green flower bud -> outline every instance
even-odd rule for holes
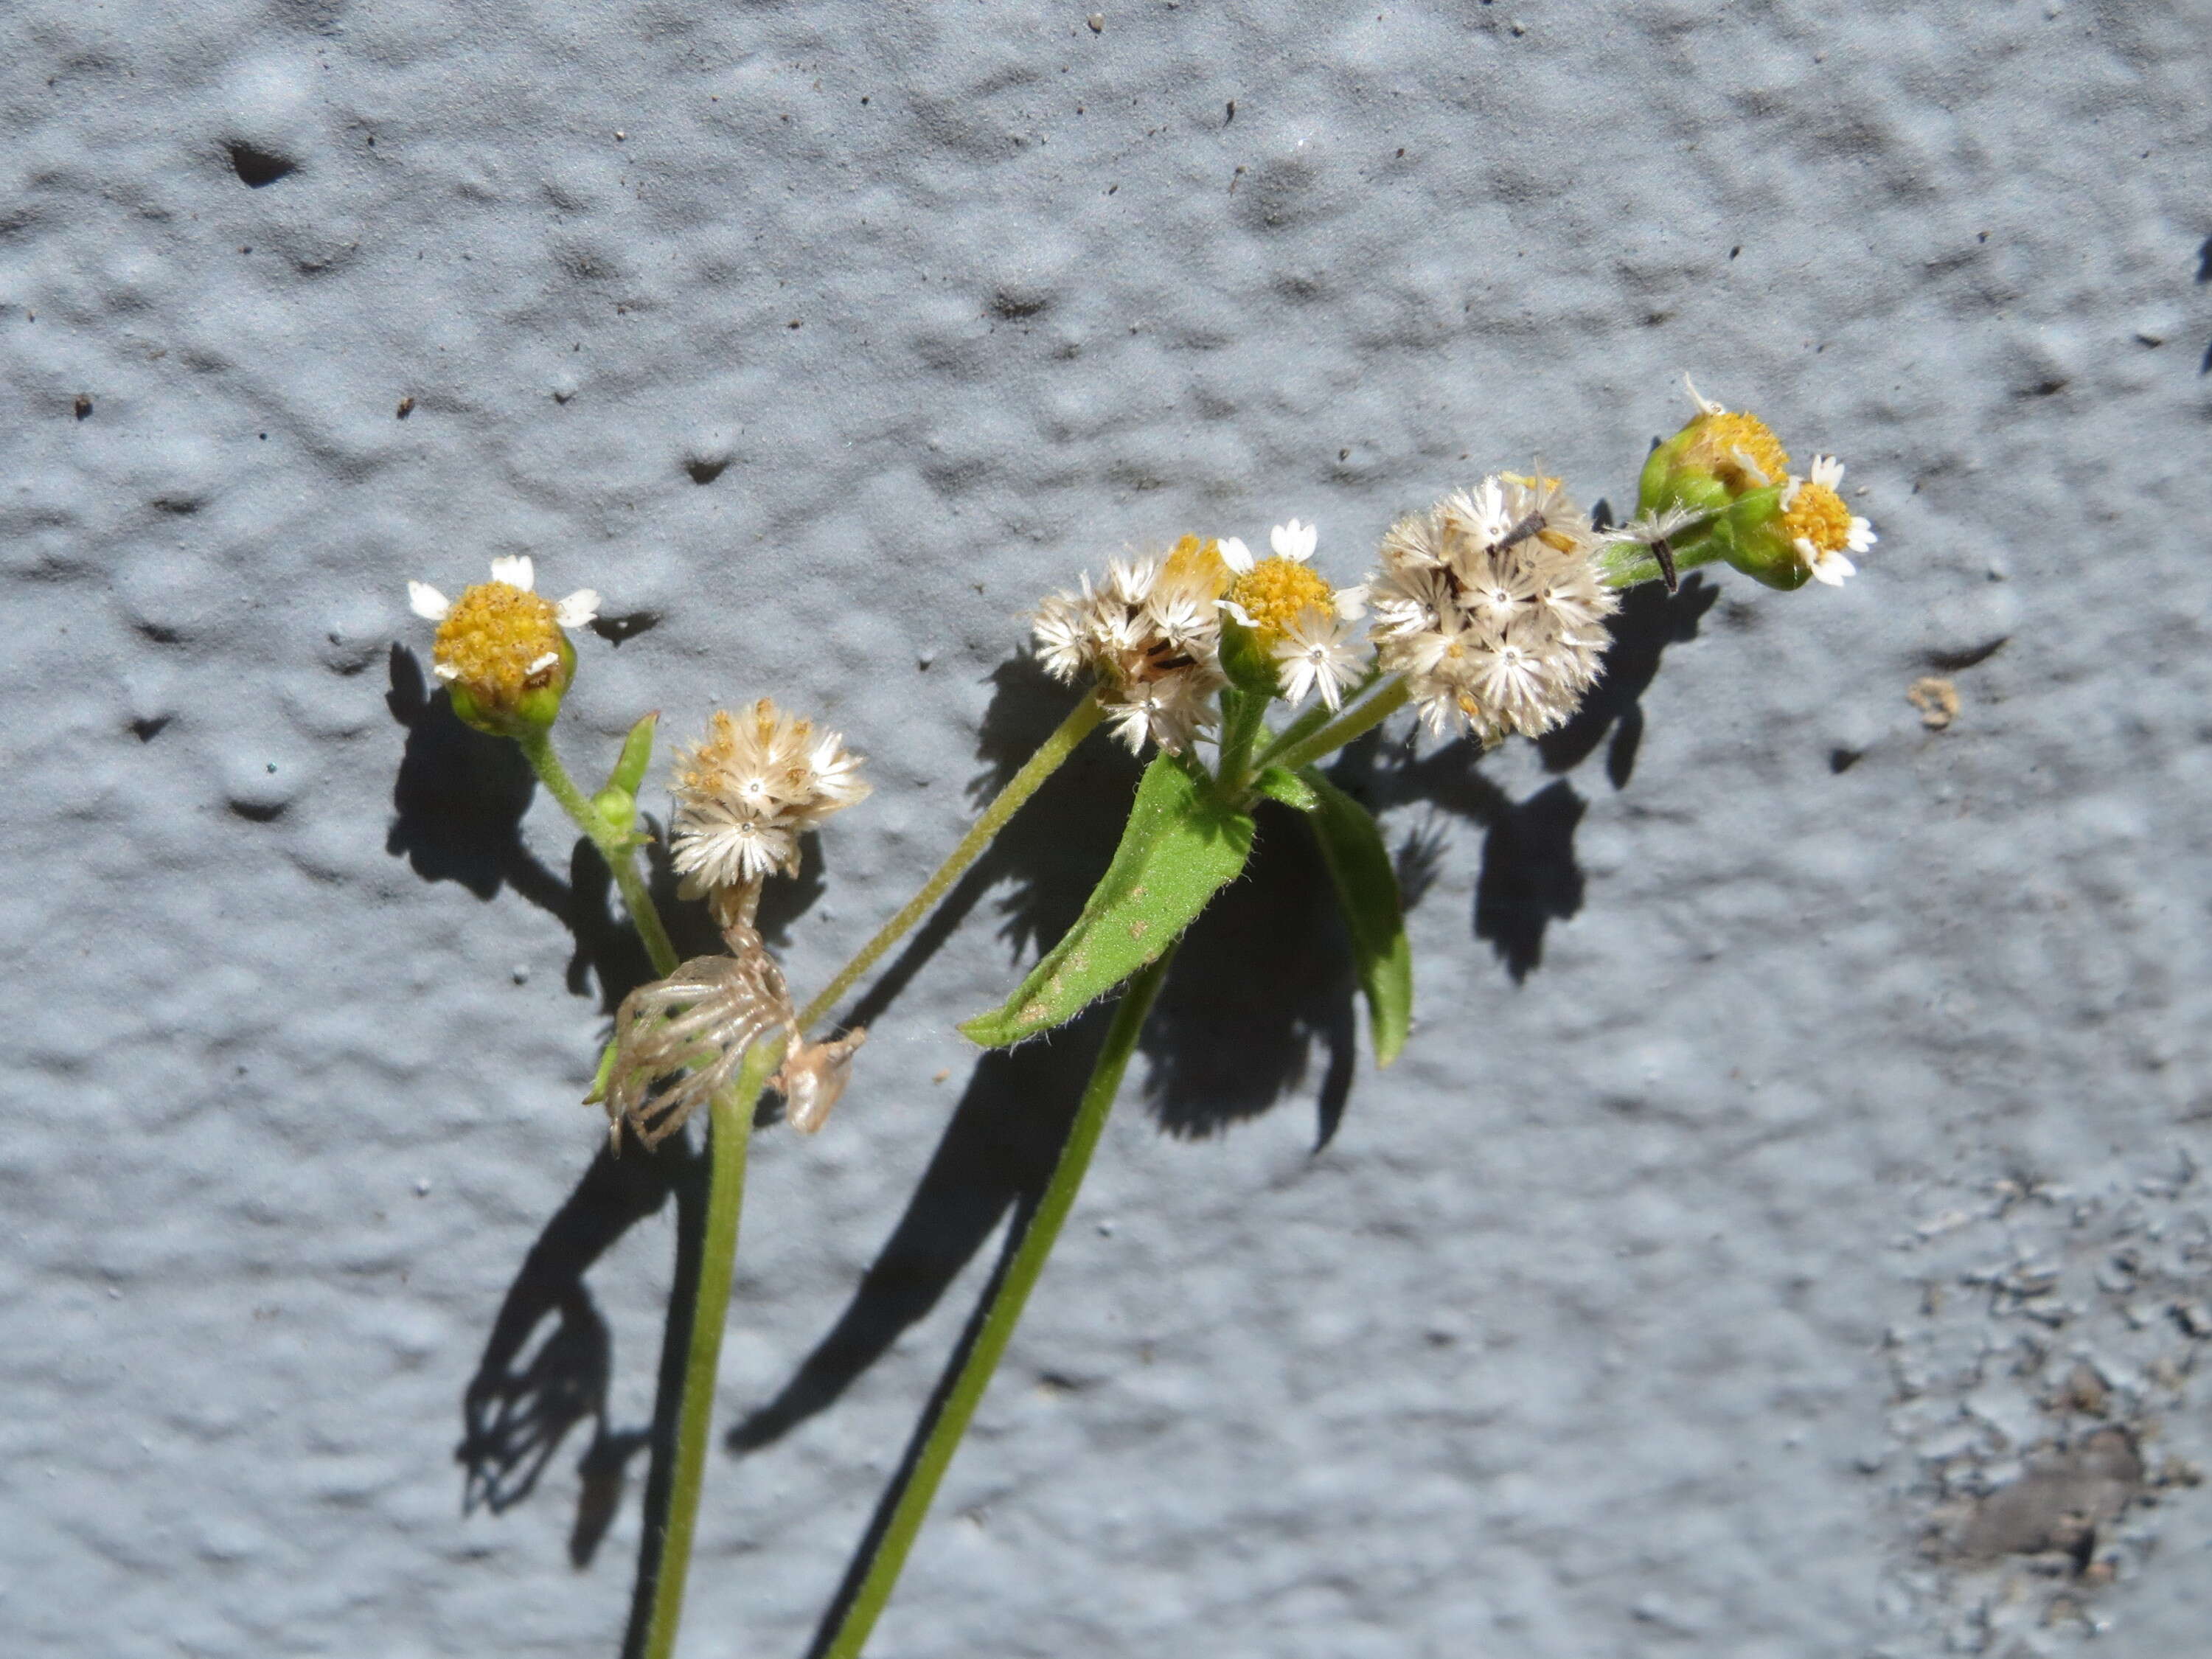
[[[592,797],[593,805],[609,827],[617,834],[629,834],[635,824],[636,797],[648,768],[658,719],[658,710],[641,717],[632,727],[605,786]]]
[[[1675,434],[1657,447],[1648,458],[1639,483],[1638,512],[1654,519],[1674,509],[1717,514],[1752,493],[1783,485],[1790,473],[1790,458],[1771,430],[1754,415],[1731,411],[1698,396],[1691,389],[1700,411]]]

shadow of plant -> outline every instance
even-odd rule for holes
[[[611,874],[586,840],[572,841],[568,882],[562,881],[524,844],[520,826],[536,791],[536,779],[514,744],[474,731],[454,716],[443,690],[430,690],[415,654],[396,644],[390,653],[387,708],[407,734],[393,789],[393,816],[385,847],[427,883],[453,882],[487,902],[506,886],[554,917],[569,932],[575,945],[563,977],[570,994],[588,996],[595,981],[603,1012],[611,1014],[629,989],[651,976],[650,964],[631,927],[614,914]]]
[[[654,1153],[634,1148],[619,1159],[602,1147],[573,1193],[541,1231],[507,1294],[463,1401],[464,1436],[454,1454],[465,1468],[464,1513],[483,1507],[495,1515],[527,1498],[568,1434],[589,1419],[592,1436],[579,1467],[584,1484],[569,1550],[574,1565],[587,1565],[617,1510],[630,1457],[653,1442],[651,1430],[616,1431],[606,1416],[612,1357],[611,1334],[584,1281],[586,1272],[633,1224],[658,1212],[674,1191],[699,1184],[698,1158],[678,1142],[671,1142]]]
[[[695,1273],[704,1192],[704,1162],[680,1136],[652,1153],[630,1145],[619,1159],[602,1148],[528,1252],[506,1295],[462,1401],[463,1434],[455,1453],[464,1469],[463,1511],[499,1514],[528,1498],[567,1437],[588,1424],[591,1436],[577,1467],[580,1486],[569,1549],[574,1565],[587,1565],[617,1515],[635,1455],[652,1449],[654,1481],[665,1479],[688,1331],[683,1282]],[[560,921],[575,942],[565,979],[571,994],[592,996],[609,1016],[630,989],[653,976],[648,958],[626,918],[617,915],[611,872],[586,838],[574,836],[565,884],[526,847],[520,830],[537,783],[516,746],[463,726],[408,649],[392,647],[387,708],[407,734],[392,794],[395,811],[386,847],[427,882],[454,882],[484,901],[508,887]],[[672,1194],[678,1202],[676,1310],[665,1337],[654,1419],[649,1427],[617,1428],[606,1407],[614,1358],[611,1332],[585,1281],[589,1269],[635,1224],[659,1211]],[[702,907],[679,901],[663,836],[649,821],[648,881],[682,955],[708,954],[722,947]],[[761,909],[762,933],[778,944],[824,889],[821,848],[808,836],[797,878],[774,884]],[[641,1584],[650,1584],[652,1540]]]
[[[535,1245],[512,1286],[464,1401],[466,1505],[498,1511],[526,1498],[566,1435],[590,1420],[572,1559],[585,1565],[615,1515],[635,1452],[654,1448],[649,1506],[668,1468],[704,1187],[702,1163],[679,1139],[655,1157],[599,1155]],[[1358,1022],[1350,954],[1319,854],[1294,813],[1267,805],[1247,872],[1219,896],[1187,939],[1145,1036],[1146,1108],[1166,1133],[1200,1139],[1266,1112],[1308,1078],[1321,1045],[1316,1151],[1334,1135],[1352,1091]],[[1048,1179],[1104,1025],[1101,1007],[1046,1041],[981,1055],[905,1209],[837,1319],[775,1395],[727,1433],[732,1454],[760,1450],[831,1405],[920,1319],[1008,1218],[1004,1265]],[[507,884],[562,919],[577,936],[571,988],[593,972],[608,1010],[647,972],[628,927],[614,920],[605,866],[580,842],[565,888],[528,853],[519,836],[532,781],[512,747],[467,731],[424,686],[411,654],[394,649],[392,708],[408,732],[388,848],[429,881],[454,880],[486,899]],[[1473,745],[1449,743],[1427,754],[1370,738],[1340,757],[1330,775],[1377,811],[1422,804],[1430,814],[1401,838],[1395,861],[1409,910],[1432,886],[1454,816],[1486,829],[1472,924],[1517,982],[1540,965],[1546,927],[1577,912],[1585,894],[1572,843],[1585,804],[1564,776],[1518,803],[1483,775]],[[1048,947],[1071,925],[1115,845],[1140,767],[1120,747],[1098,738],[1077,751],[946,896],[850,1010],[848,1024],[878,1024],[950,935],[990,896],[1009,952],[1019,958]],[[583,1276],[605,1249],[673,1194],[678,1199],[678,1270],[652,1428],[616,1431],[605,1416],[611,1346]],[[1607,744],[1606,773],[1616,790],[1627,785],[1644,726],[1641,701],[1668,647],[1692,638],[1717,593],[1692,575],[1676,596],[1639,589],[1614,619],[1607,677],[1575,720],[1540,744],[1547,768],[1565,774]],[[1073,697],[1022,658],[996,670],[969,791],[979,804],[997,790],[1066,714]],[[810,839],[799,880],[771,887],[763,931],[777,942],[823,890],[821,852]],[[656,845],[651,878],[685,956],[715,948],[697,908],[673,903],[674,879]],[[657,1564],[656,1540],[642,1549],[630,1641],[637,1644]],[[973,1318],[939,1385],[947,1389],[975,1332]]]

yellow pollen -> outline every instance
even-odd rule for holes
[[[551,684],[562,674],[562,638],[554,604],[535,593],[501,581],[471,586],[453,603],[435,635],[433,659],[481,702],[494,708],[509,708],[526,692]]]
[[[1826,485],[1808,481],[1801,483],[1784,518],[1784,532],[1794,541],[1802,538],[1810,542],[1815,549],[1824,553],[1843,550],[1848,544],[1852,514],[1837,493]]]
[[[1190,585],[1209,600],[1219,598],[1229,581],[1230,570],[1219,554],[1218,540],[1186,535],[1176,543],[1162,565],[1162,580],[1172,586]]]
[[[1330,610],[1335,596],[1328,583],[1308,566],[1277,556],[1261,561],[1231,584],[1228,598],[1250,615],[1262,644],[1273,644],[1308,605]]]
[[[1744,412],[1723,412],[1705,417],[1693,448],[1697,456],[1731,489],[1739,490],[1781,483],[1790,472],[1790,458],[1766,424],[1756,416]],[[1765,476],[1763,480],[1750,477],[1739,457],[1745,456]]]

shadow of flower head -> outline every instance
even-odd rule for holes
[[[487,901],[508,883],[540,902],[560,889],[558,880],[522,846],[519,828],[536,788],[534,776],[515,744],[467,727],[453,714],[443,689],[430,690],[417,658],[396,644],[390,650],[387,708],[408,733],[393,790],[394,817],[387,835],[386,853],[406,858],[416,873],[427,882],[453,881]]]

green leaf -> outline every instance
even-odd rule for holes
[[[1310,817],[1336,890],[1352,943],[1357,972],[1369,1006],[1372,1040],[1378,1065],[1387,1066],[1400,1054],[1408,1034],[1412,1006],[1411,958],[1395,872],[1376,822],[1365,808],[1310,766],[1297,775],[1317,799]]]
[[[1154,759],[1140,782],[1120,846],[1076,923],[998,1011],[972,1018],[958,1029],[969,1039],[988,1048],[1006,1046],[1061,1024],[1165,951],[1194,921],[1217,891],[1243,871],[1255,831],[1250,816],[1224,803],[1210,782],[1171,757]]]

